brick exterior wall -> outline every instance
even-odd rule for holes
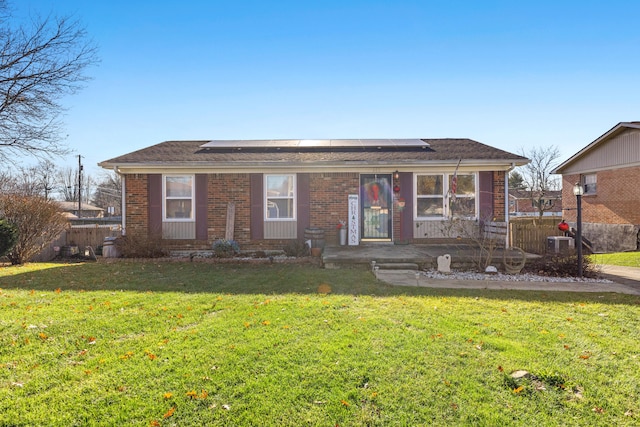
[[[348,221],[348,194],[359,194],[359,173],[316,173],[310,175],[310,190],[311,194],[310,207],[310,226],[326,229],[325,239],[330,244],[336,244],[338,240],[337,226],[340,220]]]
[[[640,167],[624,168],[597,172],[597,186],[595,195],[586,195],[582,197],[582,219],[584,223],[625,224],[640,225],[640,184]],[[580,175],[563,175],[563,205],[565,209],[564,216],[568,222],[576,222],[576,198],[573,193],[573,185],[580,180]]]
[[[242,249],[282,249],[289,241],[275,239],[251,240],[250,227],[250,174],[231,174],[209,174],[207,181],[207,227],[208,241],[166,240],[167,246],[174,248],[209,248],[212,241],[225,237],[228,202],[235,202],[235,218],[234,237]],[[310,185],[310,227],[325,229],[325,241],[330,245],[338,244],[337,226],[340,220],[348,221],[348,209],[347,202],[349,194],[359,194],[359,173],[310,173],[309,177]],[[149,229],[148,179],[146,174],[132,174],[126,176],[126,230],[140,231]],[[494,172],[494,187],[493,194],[494,216],[497,221],[504,221],[505,203],[505,172]],[[400,214],[393,212],[393,236],[395,240],[400,239]]]
[[[500,222],[505,221],[505,171],[493,171],[493,206],[494,220]]]
[[[249,174],[210,174],[208,177],[208,206],[207,211],[208,233],[209,241],[212,242],[216,240],[225,238],[226,228],[226,222],[228,205],[231,201],[235,203],[234,238],[240,245],[240,247],[244,249],[250,241],[250,183]]]
[[[148,197],[148,180],[146,174],[128,174],[125,179],[125,184],[126,194],[125,198],[126,210],[125,220],[126,230],[130,232],[146,232],[149,227],[149,217],[148,208],[149,204]]]

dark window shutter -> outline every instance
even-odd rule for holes
[[[208,223],[207,212],[208,190],[207,186],[208,180],[208,176],[205,174],[195,174],[195,208],[196,230],[196,240],[208,240]]]
[[[479,220],[482,222],[492,220],[494,216],[493,207],[493,171],[483,171],[479,173]]]
[[[251,240],[262,240],[264,237],[264,220],[263,197],[263,174],[255,173],[250,175],[250,199],[251,203],[250,214]]]
[[[298,173],[297,178],[297,235],[300,239],[304,234],[306,228],[310,227],[310,175],[307,173]]]
[[[399,175],[399,179],[400,191],[399,196],[405,199],[405,205],[404,209],[400,214],[402,223],[401,240],[408,241],[413,238],[413,203],[414,199],[413,180],[413,174],[410,172],[401,172]]]
[[[149,205],[148,209],[149,223],[149,229],[148,231],[150,235],[161,235],[162,229],[162,174],[148,174],[148,199]]]

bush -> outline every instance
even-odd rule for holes
[[[221,258],[229,258],[234,256],[240,252],[239,244],[234,240],[219,239],[214,242],[212,246],[215,256]]]
[[[293,257],[304,257],[309,255],[310,251],[308,245],[304,241],[300,240],[298,241],[293,241],[287,244],[283,249],[286,256]]]
[[[166,256],[167,252],[163,249],[161,236],[153,235],[148,235],[144,233],[131,233],[133,234],[128,234],[115,240],[115,245],[120,255],[125,258],[158,258]]]
[[[577,264],[578,259],[576,254],[568,255],[548,254],[538,259],[527,262],[525,269],[529,272],[545,276],[556,277],[578,277],[578,271]],[[589,257],[583,255],[583,277],[590,278],[595,278],[599,275],[596,267],[591,261]]]
[[[5,220],[0,220],[0,258],[6,254],[14,247],[16,243],[18,238],[17,229],[12,224]]]
[[[60,211],[60,207],[57,203],[38,196],[28,196],[15,194],[0,195],[0,210],[7,221],[15,227],[18,237],[14,246],[6,255],[10,262],[14,265],[22,264],[28,261],[59,237],[67,225],[67,221]]]

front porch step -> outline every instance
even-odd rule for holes
[[[417,270],[419,269],[419,265],[414,263],[376,263],[375,267],[377,267],[381,270]]]

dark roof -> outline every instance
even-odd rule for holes
[[[400,147],[394,146],[324,147],[244,147],[203,148],[202,145],[211,141],[167,141],[101,162],[100,166],[106,167],[123,166],[182,165],[187,164],[204,166],[220,163],[242,163],[246,164],[259,163],[293,164],[304,163],[380,162],[385,163],[394,162],[405,163],[410,162],[470,160],[485,161],[514,162],[519,165],[527,163],[529,159],[468,139],[422,139],[425,143],[423,147],[414,146]]]

